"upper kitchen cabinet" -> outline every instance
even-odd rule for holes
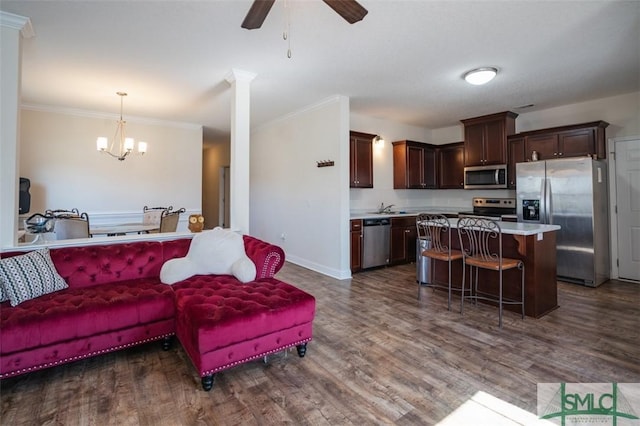
[[[394,189],[432,189],[437,188],[437,154],[435,146],[419,142],[405,140],[393,142],[393,169]]]
[[[464,125],[465,132],[464,149],[464,162],[465,166],[477,166],[499,164],[506,164],[507,160],[507,136],[515,133],[515,120],[518,114],[509,111],[480,117],[461,120]]]
[[[605,130],[609,123],[602,121],[596,121],[587,123],[551,128],[519,133],[518,136],[525,138],[525,160],[532,160],[533,150],[537,152],[539,160],[546,160],[558,158],[585,156],[595,156],[602,159],[606,157],[606,145]]]
[[[464,142],[460,142],[438,146],[438,187],[444,189],[462,189],[464,186]]]
[[[518,135],[513,135],[508,138],[508,151],[507,174],[508,189],[516,189],[516,164],[525,161],[525,138]]]
[[[350,188],[373,188],[373,140],[376,135],[351,131],[350,134]]]

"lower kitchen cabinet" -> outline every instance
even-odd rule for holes
[[[351,237],[351,272],[354,273],[360,271],[362,268],[362,241],[363,237],[362,230],[363,221],[361,219],[355,220],[356,219],[350,221]]]
[[[416,260],[416,243],[417,237],[416,220],[416,216],[408,216],[406,217],[395,217],[391,218],[390,238],[390,255],[389,264],[392,265],[415,262]]]

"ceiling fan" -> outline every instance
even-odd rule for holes
[[[355,0],[322,0],[347,21],[351,24],[355,23],[363,19],[366,15],[369,12]],[[256,29],[261,27],[275,0],[254,0],[254,1],[241,26],[246,29]]]

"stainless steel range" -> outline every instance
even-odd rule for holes
[[[484,217],[496,220],[504,219],[505,216],[516,216],[516,200],[513,198],[495,198],[473,197],[473,211],[458,212],[460,217],[467,216],[480,217]]]

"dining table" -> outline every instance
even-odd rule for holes
[[[90,232],[91,236],[103,235],[110,236],[114,236],[139,233],[148,233],[152,231],[159,231],[159,224],[129,223],[123,223],[121,224],[107,224],[92,226],[90,228]]]

